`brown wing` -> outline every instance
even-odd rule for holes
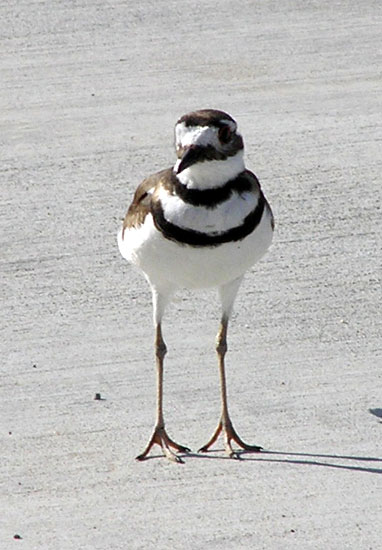
[[[125,230],[133,227],[136,228],[143,224],[146,217],[150,211],[152,194],[155,188],[163,177],[172,172],[172,167],[154,174],[145,179],[137,188],[134,195],[133,200],[129,207],[123,222],[122,233],[122,238],[123,238]]]

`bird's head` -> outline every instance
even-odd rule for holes
[[[235,177],[244,170],[243,153],[244,149],[242,136],[237,132],[237,125],[234,119],[223,111],[208,109],[191,112],[181,117],[177,122],[175,128],[175,146],[178,159],[174,167],[174,171],[182,182],[191,187],[197,187],[201,188],[216,187]]]

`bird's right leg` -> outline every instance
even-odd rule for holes
[[[198,452],[207,452],[210,447],[215,443],[221,433],[224,437],[225,445],[225,450],[229,457],[235,458],[239,458],[240,454],[232,448],[232,441],[236,443],[242,449],[246,451],[259,452],[262,448],[256,445],[249,445],[242,440],[237,433],[232,424],[228,410],[228,404],[225,369],[225,357],[227,350],[227,331],[229,318],[236,295],[242,278],[239,278],[221,287],[219,291],[222,303],[222,316],[216,342],[216,351],[218,356],[222,409],[221,416],[217,427],[207,444],[202,447]]]
[[[179,452],[190,452],[190,449],[175,442],[169,437],[165,429],[163,410],[163,367],[164,359],[167,349],[162,335],[161,324],[157,323],[156,327],[155,344],[157,375],[157,419],[154,431],[145,449],[136,459],[140,461],[144,460],[151,449],[155,444],[159,445],[162,449],[164,455],[170,460],[176,462],[181,463],[184,461],[171,449],[174,449]]]

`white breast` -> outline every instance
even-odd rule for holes
[[[212,234],[220,233],[241,225],[248,214],[255,209],[259,198],[251,193],[245,192],[240,195],[236,192],[232,193],[231,197],[213,208],[209,208],[202,206],[194,206],[185,202],[179,197],[175,195],[169,195],[165,189],[162,189],[159,194],[160,199],[166,220],[182,228]]]
[[[118,236],[118,240],[120,251],[123,257],[140,268],[151,283],[159,289],[196,288],[204,288],[222,285],[240,276],[262,257],[271,244],[273,232],[271,226],[271,217],[268,210],[264,209],[263,217],[255,230],[241,241],[226,243],[213,247],[194,247],[180,244],[165,238],[155,227],[151,213],[147,216],[143,225],[138,228],[132,228],[126,231],[122,241],[122,231]]]

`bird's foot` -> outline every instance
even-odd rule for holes
[[[235,450],[232,446],[232,442],[235,442],[239,447],[245,451],[252,452],[260,452],[262,449],[262,447],[254,445],[250,445],[246,443],[239,437],[232,424],[230,420],[223,422],[221,419],[213,435],[206,445],[205,445],[199,449],[199,452],[207,452],[209,449],[215,442],[220,434],[223,433],[224,437],[225,445],[225,451],[227,455],[231,458],[240,458],[240,450]]]
[[[164,456],[168,459],[174,462],[180,463],[184,462],[181,457],[174,452],[171,448],[175,449],[177,451],[182,453],[186,453],[190,452],[190,449],[179,444],[173,441],[168,435],[164,427],[165,426],[156,426],[148,444],[145,449],[143,453],[136,457],[136,460],[143,461],[147,456],[154,444],[159,445],[162,449]]]

